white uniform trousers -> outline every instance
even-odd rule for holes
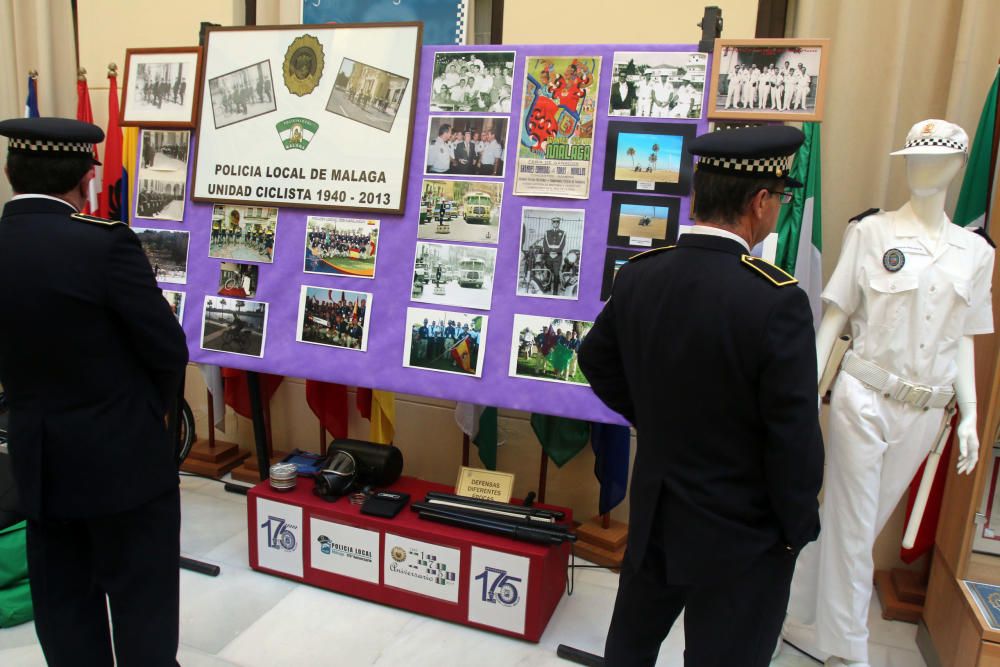
[[[842,371],[833,389],[826,442],[826,467],[819,539],[806,547],[798,558],[792,585],[788,614],[804,623],[816,625],[817,647],[821,651],[850,660],[868,662],[868,611],[873,588],[873,544],[932,447],[943,418],[943,408],[923,409],[885,397]]]

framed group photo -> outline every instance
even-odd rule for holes
[[[603,189],[607,191],[642,192],[683,196],[689,194],[693,162],[691,154],[686,150],[686,146],[696,135],[697,125],[688,123],[666,123],[619,121],[611,120],[608,125],[607,149],[605,157]]]
[[[153,128],[191,128],[195,126],[200,90],[200,47],[177,47],[173,48],[146,48],[126,49],[125,77],[122,88],[122,104],[119,121],[121,126],[139,126]]]

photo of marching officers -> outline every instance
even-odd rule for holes
[[[317,287],[303,286],[301,290],[297,334],[297,341],[362,351],[367,349],[368,332],[366,317],[372,304],[372,295],[368,293],[339,290]]]
[[[217,203],[213,209],[209,257],[263,263],[272,263],[278,212],[278,208],[225,205]]]
[[[413,301],[488,310],[491,306],[493,283],[497,249],[493,248],[425,242],[417,242],[411,297]]]
[[[609,107],[609,115],[614,116],[661,118],[680,118],[701,119],[708,54],[684,52],[628,52],[614,54],[613,77]]]
[[[504,176],[505,150],[508,126],[508,118],[484,117],[454,117],[432,116],[429,121],[425,175],[432,176],[446,174],[472,176]]]
[[[276,109],[270,63],[266,60],[209,80],[209,87],[215,127],[217,129],[271,112]]]
[[[267,313],[267,304],[263,302],[241,300],[232,298],[206,296],[204,306],[201,339],[202,349],[262,357],[266,335]]]
[[[183,221],[190,131],[142,130],[140,142],[141,148],[136,190],[136,217],[177,221]]]
[[[326,107],[327,111],[386,132],[391,131],[409,82],[406,78],[369,65],[345,58],[338,73]]]
[[[515,52],[437,52],[435,58],[430,106],[431,111],[510,113],[515,57]]]
[[[590,385],[578,365],[579,348],[592,326],[592,322],[515,314],[509,371],[510,376],[530,379],[575,384]]]
[[[517,295],[567,299],[577,299],[578,295],[584,224],[584,211],[577,209],[557,209],[526,207],[522,210],[521,253],[518,269]]]
[[[404,366],[481,377],[483,371],[479,360],[484,360],[488,317],[468,313],[416,308],[408,308],[407,313],[407,324],[404,345]]]
[[[128,99],[130,110],[135,111],[173,107],[179,110],[187,106],[187,94],[192,93],[190,81],[194,74],[194,65],[183,62],[163,62],[159,63],[138,63],[136,70],[137,77]]]
[[[188,259],[189,235],[188,231],[164,230],[132,227],[133,231],[137,236],[158,282],[180,284],[186,284],[186,280]]]
[[[303,270],[308,273],[343,275],[366,278],[374,278],[375,273],[379,231],[379,220],[372,220],[309,216],[307,220],[307,227]]]
[[[820,66],[821,51],[817,48],[797,48],[791,49],[744,47],[726,47],[720,60],[715,110],[720,111],[777,112],[791,114],[814,113]]]

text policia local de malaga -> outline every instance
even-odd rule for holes
[[[385,171],[346,169],[327,169],[279,166],[266,166],[243,164],[215,164],[215,176],[228,176],[290,180],[321,181],[340,181],[360,183],[386,183]],[[255,187],[248,185],[208,183],[208,195],[237,196],[275,199],[302,200],[312,200],[312,195],[309,189],[302,187],[291,187],[259,185]]]

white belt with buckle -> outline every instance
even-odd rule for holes
[[[932,408],[945,408],[956,395],[952,386],[933,386],[910,382],[892,373],[869,361],[863,359],[852,351],[847,351],[841,369],[851,375],[867,386],[882,393],[886,397],[906,403],[925,410]]]

